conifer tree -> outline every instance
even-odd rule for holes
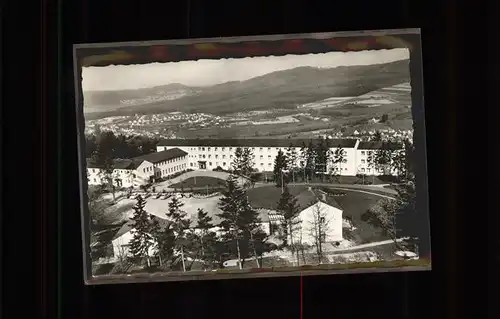
[[[296,150],[295,146],[292,144],[290,144],[286,151],[287,165],[292,174],[292,182],[295,183],[295,174],[297,167],[297,163],[299,159],[299,155]]]
[[[201,258],[203,262],[203,268],[212,268],[214,261],[215,254],[214,249],[216,242],[216,234],[211,230],[214,226],[212,223],[212,218],[203,209],[199,208],[197,212],[197,223],[196,227],[199,231],[197,238],[199,241],[199,245]]]
[[[285,247],[289,247],[291,251],[292,255],[296,255],[297,261],[297,265],[299,265],[299,254],[298,243],[294,242],[294,237],[296,233],[301,222],[300,222],[299,218],[300,208],[297,198],[290,193],[288,187],[286,187],[280,198],[278,202],[277,209],[283,216],[284,219],[283,224],[283,238],[282,238]]]
[[[183,271],[186,271],[186,266],[185,261],[184,250],[188,243],[186,236],[186,231],[190,225],[190,221],[187,217],[187,213],[181,209],[184,205],[177,197],[173,197],[168,206],[168,210],[166,214],[167,218],[171,221],[171,225],[173,232],[175,236],[175,248],[180,252],[181,258],[182,267]]]
[[[141,196],[137,196],[137,202],[134,208],[134,212],[131,218],[132,224],[132,228],[131,232],[133,236],[130,242],[129,251],[135,261],[141,264],[145,261],[148,267],[151,267],[150,254],[150,248],[155,244],[151,232],[151,223],[149,215],[144,209],[145,205],[145,200]]]
[[[287,176],[286,176],[284,171],[288,169],[288,160],[286,156],[282,150],[280,149],[275,159],[274,164],[273,175],[276,186],[277,187],[284,187],[284,183],[285,185],[287,181]]]
[[[251,251],[251,245],[256,246],[254,235],[258,233],[259,221],[258,213],[250,207],[245,191],[238,186],[234,176],[229,176],[226,182],[226,190],[222,193],[223,197],[219,201],[219,207],[221,211],[218,215],[221,220],[220,226],[223,230],[225,234],[224,238],[230,247],[235,248],[239,266],[242,270],[244,261]]]

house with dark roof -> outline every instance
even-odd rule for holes
[[[288,149],[292,149],[298,154],[311,143],[315,144],[317,140],[305,139],[170,139],[164,140],[157,144],[157,151],[159,152],[176,148],[180,149],[188,153],[188,168],[195,170],[211,170],[218,167],[225,169],[230,169],[237,148],[249,148],[253,153],[254,170],[262,172],[269,172],[273,171],[274,162],[279,150],[286,153]],[[354,158],[355,150],[359,142],[357,139],[324,139],[324,142],[330,150],[332,152],[340,148],[344,150],[344,160],[338,172],[343,175],[356,175],[356,168]],[[295,165],[297,168],[301,167],[305,162],[298,157]],[[334,165],[332,161],[327,167],[321,169],[326,172],[330,171]]]
[[[158,178],[164,178],[177,173],[184,171],[188,168],[187,153],[177,148],[173,148],[159,152],[155,152],[130,159],[114,159],[111,168],[113,172],[109,173],[102,166],[97,164],[91,159],[87,159],[87,176],[89,185],[100,185],[106,182],[106,179],[111,176],[114,185],[119,188],[124,187],[126,188],[144,185]]]

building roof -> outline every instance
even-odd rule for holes
[[[170,160],[176,158],[182,157],[187,155],[188,153],[178,148],[174,148],[168,150],[157,152],[150,153],[148,154],[133,158],[132,160],[138,165],[144,161],[147,161],[154,164],[157,163],[164,161]]]
[[[326,202],[319,200],[314,203],[312,203],[307,207],[301,211],[301,212],[306,210],[316,205],[318,205],[322,208],[335,208],[340,210],[343,211],[336,201],[330,201],[329,199],[328,203],[324,203]]]
[[[156,146],[186,146],[227,147],[231,146],[236,147],[288,147],[293,144],[296,147],[301,147],[303,144],[308,145],[311,139],[166,139],[159,142]],[[326,141],[333,147],[341,146],[343,148],[354,148],[357,141],[356,139],[326,139]],[[314,138],[312,141],[315,142]]]
[[[136,168],[136,164],[133,160],[127,159],[114,159],[113,161],[113,165],[115,169],[134,169]],[[87,164],[87,168],[102,168],[102,166],[95,163],[93,159],[86,158]]]
[[[401,149],[403,148],[402,144],[393,142],[382,142],[379,141],[375,142],[360,142],[358,146],[358,150],[376,150],[381,149],[384,147],[391,150],[396,150]]]

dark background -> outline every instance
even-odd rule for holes
[[[463,196],[458,196],[465,183],[457,177],[467,175],[467,169],[459,169],[459,141],[463,138],[457,127],[462,90],[458,83],[461,64],[457,41],[465,36],[458,26],[454,2],[383,1],[248,1],[118,1],[102,0],[57,2],[46,0],[31,11],[21,4],[16,13],[2,16],[14,37],[2,53],[5,76],[18,90],[2,87],[3,98],[10,103],[2,112],[16,121],[3,121],[3,145],[12,148],[4,159],[3,188],[3,248],[3,277],[5,285],[2,297],[7,318],[34,317],[27,313],[35,310],[35,317],[54,318],[301,318],[299,299],[303,293],[303,318],[425,318],[430,317],[457,318],[463,315],[461,260],[458,225],[467,209]],[[88,287],[83,285],[75,122],[72,80],[72,43],[107,42],[254,35],[422,27],[422,31],[431,219],[433,272],[305,277],[302,288],[298,277],[293,278],[117,285]],[[34,33],[35,41],[27,41],[27,28]],[[38,254],[32,256],[26,252],[33,247]],[[26,305],[34,297],[36,308]],[[32,61],[23,60],[25,55],[34,56]],[[23,137],[26,132],[34,134],[31,139]],[[29,212],[36,218],[28,221]]]

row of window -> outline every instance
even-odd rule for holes
[[[234,151],[232,150],[237,148],[229,147],[199,147],[197,148],[190,148],[191,151],[193,151],[197,149],[199,151],[219,151],[219,150],[224,152],[225,151]],[[253,147],[249,148],[253,151],[257,151],[256,150],[260,151],[264,151],[265,148],[261,147],[259,148]],[[268,146],[267,151],[272,151],[273,148]],[[285,149],[279,148],[277,148],[276,151],[283,150],[281,151],[285,151]]]
[[[161,171],[157,172],[157,175],[166,175],[177,172],[186,168],[186,164],[184,163],[182,164],[176,165],[172,167],[164,169],[165,170],[159,170]]]

